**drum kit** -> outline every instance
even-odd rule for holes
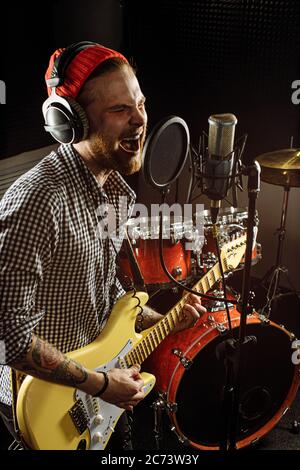
[[[143,368],[155,375],[158,398],[153,404],[157,419],[163,409],[168,414],[172,429],[180,442],[202,450],[220,450],[220,419],[226,371],[223,362],[217,358],[216,348],[230,333],[237,339],[241,316],[235,305],[230,306],[230,320],[221,301],[221,308],[210,308],[204,321],[189,329],[167,337],[149,357]],[[298,390],[300,365],[293,362],[292,357],[297,342],[294,334],[281,325],[271,321],[266,314],[253,311],[247,317],[247,333],[256,337],[256,343],[247,356],[247,374],[243,374],[240,396],[239,416],[236,449],[242,448],[254,443],[269,432],[279,421],[292,403]],[[186,225],[169,221],[169,237],[163,240],[163,249],[166,266],[173,276],[184,285],[191,285],[192,280],[201,278],[217,261],[209,210],[204,212],[204,240],[197,240],[198,234],[193,228],[193,220]],[[261,155],[257,159],[261,167],[261,179],[268,183],[283,186],[284,194],[276,262],[264,278],[271,277],[272,301],[279,285],[279,274],[283,271],[282,258],[289,191],[291,187],[300,187],[300,149],[287,149]],[[174,287],[161,267],[157,232],[154,238],[149,227],[153,224],[150,219],[143,219],[143,226],[129,231],[133,249],[149,293],[172,291]],[[218,242],[221,249],[229,240],[238,239],[247,232],[247,210],[231,207],[220,210],[218,221]],[[124,276],[133,279],[130,264],[121,249],[119,264]],[[257,230],[255,231],[251,263],[256,264],[262,257],[261,245],[256,240]],[[187,238],[196,240],[196,250],[185,251],[185,242]],[[157,447],[161,439],[159,425],[155,430]],[[245,260],[243,258],[234,271],[243,269]],[[130,218],[128,228],[134,227],[135,221]],[[294,421],[295,429],[299,430],[299,422]]]

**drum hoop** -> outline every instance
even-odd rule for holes
[[[154,239],[158,239],[160,216],[145,216],[143,217],[133,217],[128,220],[126,224],[127,228],[130,238],[135,239],[149,240]],[[193,233],[196,237],[196,228],[193,223],[193,219],[186,219],[182,216],[180,220],[173,220],[172,222],[172,217],[167,215],[163,215],[163,222],[168,222],[169,224],[167,228],[163,225],[163,235],[169,235],[163,239],[170,239],[174,235],[181,235],[180,239],[186,238],[186,233],[189,232]],[[132,234],[132,231],[135,231],[137,236],[133,237],[130,236],[130,231]],[[155,234],[158,237],[154,237]],[[156,230],[152,230],[155,228]]]
[[[217,221],[217,225],[224,226],[235,223],[241,222],[241,219],[244,220],[248,218],[248,212],[249,211],[244,208],[235,208],[232,206],[228,207],[226,207],[221,209],[219,212],[219,220]],[[203,213],[204,222],[204,226],[208,227],[212,224],[211,219],[211,215],[210,210],[204,210]],[[228,221],[229,217],[231,217],[234,219],[232,221]],[[256,216],[258,215],[258,211],[256,209]]]

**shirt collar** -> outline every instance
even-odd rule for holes
[[[66,164],[70,171],[72,176],[80,186],[85,193],[92,194],[93,197],[101,202],[107,200],[108,194],[113,191],[115,196],[127,196],[129,202],[129,206],[133,204],[136,197],[135,193],[126,182],[120,174],[119,172],[115,171],[111,172],[103,186],[98,182],[94,174],[92,173],[83,160],[75,150],[71,144],[63,144],[59,147],[58,151],[64,158]]]

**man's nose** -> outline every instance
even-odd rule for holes
[[[147,122],[147,114],[144,107],[143,109],[136,107],[138,108],[135,108],[131,118],[131,123],[138,127],[144,126]]]

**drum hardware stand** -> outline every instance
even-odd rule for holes
[[[255,160],[252,165],[246,166],[243,169],[244,174],[248,176],[248,190],[249,208],[247,226],[247,242],[246,249],[242,291],[242,303],[237,306],[241,314],[240,321],[239,336],[238,340],[232,337],[221,342],[217,347],[216,353],[218,358],[224,360],[226,381],[225,382],[221,412],[222,423],[220,437],[220,450],[225,451],[232,450],[236,450],[236,444],[239,422],[240,398],[240,389],[242,381],[242,374],[244,370],[245,361],[250,349],[254,347],[257,341],[255,336],[245,336],[246,328],[247,316],[253,309],[249,307],[251,263],[256,211],[255,207],[256,201],[260,187],[260,166]]]
[[[154,436],[157,450],[160,450],[161,446],[160,445],[163,438],[162,425],[162,411],[169,412],[177,412],[177,404],[168,402],[167,399],[166,393],[158,393],[158,398],[151,404],[151,408],[153,408],[154,412]],[[179,441],[186,444],[187,439],[182,438],[177,432],[175,426],[171,427],[171,431],[175,433]]]
[[[272,307],[272,303],[277,296],[276,294],[279,286],[279,282],[281,273],[285,274],[286,277],[292,289],[293,293],[297,292],[288,274],[287,268],[282,265],[283,246],[286,234],[286,222],[289,196],[290,186],[286,185],[284,187],[284,192],[281,216],[281,222],[280,226],[277,230],[278,236],[278,244],[277,249],[276,260],[275,264],[270,268],[264,276],[262,280],[262,285],[266,284],[270,278],[270,281],[266,296],[267,301],[262,309],[262,313],[266,315],[266,316],[270,316],[271,309]]]

